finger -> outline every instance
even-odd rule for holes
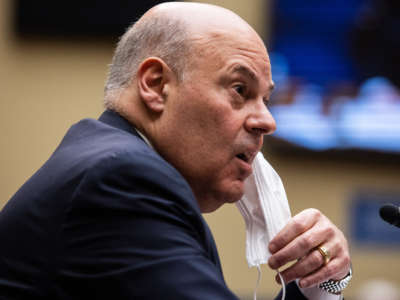
[[[316,247],[326,242],[326,240],[330,238],[334,235],[334,231],[332,227],[326,226],[315,226],[306,232],[297,237],[286,246],[275,253],[269,258],[268,262],[269,266],[273,269],[277,269],[289,262],[303,257],[308,255],[308,253]]]
[[[304,278],[318,271],[318,269],[324,266],[325,264],[324,256],[316,249],[315,249],[306,256],[297,261],[297,262],[285,270],[281,271],[281,274],[285,283],[287,283],[298,278]],[[325,244],[324,246],[330,249],[329,251],[333,254],[334,258],[336,256],[335,262],[339,268],[334,268],[332,272],[336,273],[327,279],[340,280],[345,277],[348,273],[351,265],[350,261],[350,257],[348,252],[343,252],[342,247],[338,244]],[[276,275],[276,281],[280,284],[280,278]],[[329,266],[330,269],[333,266]],[[337,257],[335,253],[337,253]]]
[[[334,253],[336,253],[336,259],[341,265],[342,266],[340,270],[329,279],[337,280],[340,280],[345,277],[348,273],[350,269],[351,263],[350,254],[348,248],[347,242],[344,238],[344,240],[329,247],[335,247]]]
[[[286,282],[289,282],[295,279],[305,277],[315,272],[320,268],[325,265],[325,258],[320,252],[316,246],[314,249],[310,251],[307,255],[298,260],[295,264],[292,265],[288,268],[280,272]],[[327,243],[322,245],[329,251],[331,259],[336,256],[342,252],[340,245],[335,243]],[[345,276],[341,276],[340,279]]]
[[[314,286],[319,284],[330,279],[336,274],[342,271],[343,269],[343,262],[339,259],[332,259],[327,265],[321,268],[307,276],[301,279],[299,282],[300,287],[304,288]]]
[[[280,232],[273,238],[269,244],[269,250],[272,255],[284,247],[294,239],[298,236],[306,231],[312,227],[322,215],[318,210],[314,209],[308,209],[301,212],[292,218],[290,220]]]
[[[294,264],[288,268],[280,272],[285,282],[287,283],[298,278],[302,278],[314,272],[322,266],[324,265],[324,259],[318,250],[314,250]]]

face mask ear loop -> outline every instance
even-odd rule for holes
[[[282,295],[281,300],[284,300],[286,295],[286,286],[282,276],[278,270],[278,275],[282,284]]]
[[[258,273],[258,277],[255,288],[254,293],[254,300],[257,300],[257,290],[259,286],[261,279],[261,272],[260,265],[255,266],[257,267]]]

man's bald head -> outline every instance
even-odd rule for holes
[[[257,35],[247,23],[234,13],[224,8],[208,4],[176,2],[168,2],[157,5],[145,13],[136,23],[132,25],[120,39],[110,66],[109,72],[105,87],[105,104],[106,108],[118,110],[116,103],[122,90],[129,86],[136,74],[139,66],[143,60],[149,57],[157,57],[163,60],[177,76],[178,80],[182,80],[187,69],[192,66],[193,46],[205,46],[213,36],[218,35],[218,32],[229,32],[245,31]],[[198,56],[204,51],[196,51]]]

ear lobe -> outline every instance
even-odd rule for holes
[[[156,113],[161,113],[163,110],[165,105],[167,85],[170,80],[170,70],[166,64],[159,58],[151,57],[144,60],[140,66],[137,74],[138,84],[138,91],[141,98],[146,107],[152,111]]]

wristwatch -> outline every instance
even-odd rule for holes
[[[338,280],[331,280],[333,279],[324,282],[319,285],[319,288],[332,294],[340,294],[348,285],[352,277],[352,269],[351,266],[349,272],[343,279],[336,281]]]

